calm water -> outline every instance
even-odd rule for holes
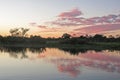
[[[120,80],[120,51],[112,50],[113,51],[106,50],[98,51],[90,50],[86,50],[68,49],[48,48],[0,48],[0,80]]]

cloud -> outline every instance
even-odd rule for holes
[[[54,28],[44,28],[44,30],[39,31],[41,32],[63,32],[62,28],[58,28],[52,27]]]
[[[74,8],[76,9],[73,9],[70,11],[63,12],[58,15],[56,20],[50,22],[51,24],[61,26],[75,26],[86,25],[90,25],[103,24],[107,24],[120,23],[120,15],[111,14],[109,15],[98,17],[100,16],[95,17],[87,18],[82,17],[82,13],[83,15],[82,11],[78,10],[80,9]]]
[[[38,25],[38,24],[34,22],[30,23],[31,26],[40,28],[40,31],[43,32],[66,32],[76,35],[92,34],[107,32],[107,31],[111,31],[115,30],[120,29],[120,14],[110,14],[103,16],[99,16],[87,18],[83,17],[83,12],[78,9],[79,8],[75,8],[69,11],[67,11],[61,12],[61,13],[57,15],[56,19],[48,22],[45,22],[45,25],[40,25],[42,24]],[[48,26],[49,25],[51,26]]]
[[[43,29],[47,29],[47,26],[42,25],[38,25],[37,27]]]
[[[37,23],[33,22],[28,24],[32,27],[37,27],[43,29],[47,29],[48,26],[42,25],[38,25]]]
[[[52,25],[56,25],[60,27],[71,27],[69,26],[73,27],[73,31],[69,32],[72,34],[77,35],[75,34],[79,35],[92,34],[102,33],[105,32],[109,31],[107,32],[115,30],[120,29],[120,14],[110,14],[103,16],[99,17],[99,16],[94,17],[86,18],[82,16],[83,12],[78,9],[73,9],[70,11],[68,11],[60,13],[56,19],[57,20],[51,21],[51,23]],[[85,26],[83,27],[80,26]]]
[[[61,26],[77,26],[81,25],[81,24],[73,22],[68,22],[70,21],[66,22],[68,21],[64,22],[58,21],[55,21],[51,22],[51,24]]]
[[[95,25],[99,25],[102,24],[100,25],[107,24],[115,24],[113,23],[117,24],[115,23],[120,23],[120,14],[116,15],[115,14],[111,14],[104,16],[99,17],[99,16],[88,18],[82,17],[83,14],[84,13],[77,8],[75,8],[69,11],[66,11],[59,14],[58,15],[55,20],[47,22],[44,23],[51,24],[53,26],[57,26],[55,25],[60,26],[69,26],[67,27],[72,26],[82,26],[80,25],[85,26]],[[37,25],[37,27],[41,28],[45,28],[45,26],[41,25],[40,26],[35,23],[35,22],[31,23],[30,24],[30,25],[35,26]]]
[[[36,26],[37,24],[38,23],[32,22],[28,24],[31,26]]]
[[[55,27],[51,27],[44,25],[39,25],[36,23],[30,23],[31,27],[36,27],[40,29],[40,32],[63,32],[64,31],[63,28],[59,27],[61,28]]]
[[[58,15],[58,17],[63,18],[67,18],[78,17],[82,15],[82,12],[78,9],[76,8],[70,11],[64,12],[62,12],[62,13]]]
[[[82,34],[80,33],[89,34],[94,34],[92,33],[97,34],[110,31],[119,30],[120,28],[120,24],[104,24],[102,25],[94,25],[82,28],[80,28],[74,29],[74,32],[72,33],[76,33],[77,31],[77,34]]]
[[[80,17],[82,14],[82,13],[79,9],[75,8],[69,11],[63,12],[58,15],[56,20],[49,22],[54,25],[65,26],[77,26],[81,25],[81,23],[77,23],[76,21],[80,21],[79,20],[84,18]]]

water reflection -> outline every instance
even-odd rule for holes
[[[13,48],[15,47],[9,48],[1,47],[0,49],[0,53],[6,53],[10,55],[10,57],[14,58],[18,58],[22,59],[26,58],[31,60],[40,59],[47,62],[55,65],[59,72],[65,73],[71,76],[75,77],[79,75],[80,74],[82,74],[82,68],[86,67],[89,68],[100,70],[108,72],[120,73],[120,51],[112,50],[105,50],[99,51],[91,50],[79,49],[81,50],[77,49],[72,49],[66,48],[68,49],[59,48],[61,49],[55,48],[47,48],[43,47],[39,48]]]
[[[56,53],[44,53],[44,57],[46,61],[46,59],[50,62],[56,65],[59,71],[62,72],[70,74],[71,76],[75,76],[74,77],[79,75],[81,71],[80,72],[80,68],[85,67],[89,67],[98,69],[109,72],[116,72],[120,73],[120,55],[119,57],[117,56],[107,55],[109,54],[104,51],[102,52],[97,52],[97,53],[94,51],[87,51],[83,54],[82,52],[82,55],[80,51],[78,54],[79,55],[72,55],[66,52],[62,52],[62,51],[58,53],[57,54],[58,49],[55,49],[54,52]]]
[[[78,55],[79,53],[86,53],[87,51],[90,51],[88,49],[85,49],[83,48],[83,49],[79,49],[79,48],[59,48],[60,50],[66,51],[66,52],[69,52],[70,54],[73,54],[73,55]],[[100,52],[103,51],[103,50],[100,49],[95,49],[94,51],[96,52]],[[111,52],[115,50],[109,50]],[[116,51],[116,50],[115,51]]]
[[[31,52],[33,54],[38,54],[43,52],[44,50],[45,52],[45,48],[44,47],[40,48],[30,48],[16,47],[0,47],[0,52],[3,53],[7,53],[5,52],[9,53],[10,57],[19,58],[23,59],[24,58],[28,58],[29,55],[25,55],[29,52]]]

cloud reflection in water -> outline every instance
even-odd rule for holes
[[[110,72],[120,73],[120,51],[115,51],[105,50],[97,52],[93,50],[85,50],[87,51],[83,50],[81,51],[77,50],[76,52],[76,50],[72,50],[72,52],[75,51],[75,52],[76,53],[71,53],[70,50],[66,50],[62,49],[63,50],[56,48],[17,48],[19,49],[11,48],[0,48],[0,53],[5,52],[9,53],[10,57],[22,59],[26,58],[30,60],[33,60],[40,59],[44,61],[55,65],[59,72],[65,73],[73,77],[77,77],[81,72],[82,75],[82,67],[87,67],[95,69],[98,69],[103,71]]]

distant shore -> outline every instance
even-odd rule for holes
[[[17,44],[10,44],[12,45],[8,44],[0,44],[0,47],[22,47],[27,48],[32,47],[36,48],[43,47],[59,48],[70,48],[83,49],[99,49],[97,50],[101,49],[99,50],[104,49],[111,49],[120,50],[120,43],[114,43],[116,42],[111,43],[101,42],[98,43],[97,41],[96,43],[82,44],[67,44],[53,43],[39,44],[19,44],[21,43]]]
[[[42,47],[60,48],[68,48],[83,49],[95,49],[99,50],[106,49],[113,49],[120,50],[120,36],[118,37],[108,37],[98,34],[97,34],[93,36],[84,36],[76,37],[72,37],[68,34],[63,34],[63,36],[59,38],[43,38],[39,36],[29,36],[31,37],[17,36],[12,35],[10,36],[0,36],[0,47],[24,47],[26,48],[33,47],[37,48]]]

